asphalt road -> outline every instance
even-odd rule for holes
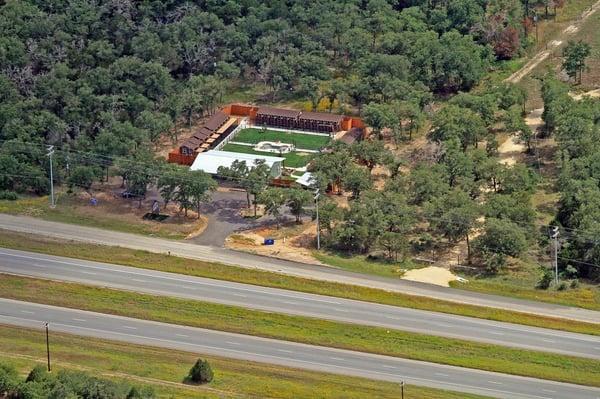
[[[397,382],[403,381],[407,383],[508,399],[525,398],[600,399],[600,389],[575,385],[456,367],[315,346],[187,327],[36,304],[0,299],[0,324],[13,325],[30,328],[42,328],[44,322],[49,321],[51,330],[80,335],[181,350],[205,354],[280,365],[312,370]]]
[[[584,309],[478,293],[421,283],[362,274],[346,271],[331,267],[305,264],[242,253],[221,248],[197,245],[188,243],[75,225],[47,221],[29,217],[0,214],[0,229],[42,235],[69,240],[105,245],[109,245],[149,251],[155,253],[170,253],[181,257],[221,263],[255,269],[259,269],[307,278],[375,288],[467,304],[512,310],[552,317],[556,317],[600,324],[600,312]]]
[[[115,265],[6,249],[0,249],[0,272],[57,280],[67,281],[161,295],[213,302],[281,313],[300,315],[351,323],[375,326],[522,348],[600,359],[600,337],[525,326],[446,314],[344,299],[230,282]]]

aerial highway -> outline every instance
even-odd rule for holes
[[[600,359],[600,337],[499,322],[379,304],[224,281],[123,266],[0,248],[0,273],[5,273],[88,284],[125,290],[205,301],[256,309],[395,329],[543,351]]]
[[[363,377],[394,382],[406,381],[406,383],[509,399],[566,399],[600,399],[600,389],[576,385],[443,365],[397,358],[295,343],[161,323],[30,303],[0,299],[0,324],[42,329],[43,322],[50,322],[50,330],[80,335],[181,350],[211,355],[261,362],[318,371]]]
[[[76,225],[48,221],[29,217],[0,214],[0,229],[46,236],[75,241],[143,250],[150,252],[176,255],[185,258],[216,262],[248,268],[258,269],[319,280],[362,286],[462,303],[517,311],[547,316],[600,324],[600,312],[585,309],[517,299],[503,296],[485,294],[409,281],[356,273],[326,266],[312,265],[253,255],[215,247],[204,246],[178,241],[150,237]]]

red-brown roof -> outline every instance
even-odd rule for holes
[[[352,128],[352,129],[345,133],[339,140],[344,143],[349,145],[357,141],[359,141],[363,134],[363,129],[361,128]]]
[[[197,131],[192,136],[200,139],[205,139],[214,133],[210,130],[203,126]]]
[[[257,115],[266,115],[279,117],[294,118],[298,118],[300,111],[291,110],[279,108],[269,107],[260,107],[257,112]]]
[[[313,120],[326,122],[341,123],[345,117],[343,115],[339,115],[330,113],[310,112],[302,112],[300,116],[300,120]]]
[[[212,117],[211,116],[203,126],[210,130],[214,132],[215,131],[225,123],[229,118],[230,117],[221,111],[217,112]]]

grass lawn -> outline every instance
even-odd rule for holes
[[[330,142],[330,137],[324,136],[296,133],[292,133],[270,130],[263,131],[261,128],[248,128],[247,129],[241,130],[235,137],[233,141],[254,144],[264,141],[270,141],[275,142],[280,141],[284,143],[293,144],[299,149],[318,150],[326,145]]]
[[[401,277],[405,270],[413,269],[422,267],[408,259],[401,262],[394,262],[381,259],[370,259],[363,255],[346,256],[342,254],[324,251],[313,251],[313,255],[316,259],[325,264],[347,270],[357,272],[383,276],[386,277]]]
[[[90,206],[89,201],[75,196],[58,193],[57,198],[57,205],[53,210],[49,206],[49,196],[37,197],[25,197],[14,201],[0,200],[0,213],[30,216],[52,221],[81,225],[137,234],[148,235],[171,239],[182,239],[205,223],[203,219],[199,221],[194,218],[187,218],[175,216],[169,218],[164,222],[158,222],[143,220],[142,216],[146,209],[138,210],[136,200],[117,199],[114,204],[108,204],[101,200],[96,207]]]
[[[198,398],[274,398],[281,399],[314,398],[330,399],[337,398],[358,399],[369,398],[398,399],[401,392],[398,384],[330,374],[313,372],[279,366],[207,356],[201,356],[209,360],[214,373],[214,379],[211,383],[201,386],[186,385],[181,383],[199,355],[191,353],[115,342],[57,333],[51,333],[51,352],[55,369],[81,369],[106,378],[124,378],[137,385],[144,384],[153,386],[159,398],[171,399]],[[12,363],[25,374],[36,364],[45,364],[45,337],[42,331],[0,326],[0,352],[3,362]],[[413,386],[405,386],[406,398],[433,399],[479,399],[484,397]]]
[[[287,167],[297,168],[306,166],[311,159],[313,155],[308,153],[291,152],[286,154],[282,154],[281,157],[285,158],[284,166]],[[228,143],[221,149],[224,151],[236,152],[241,153],[258,155],[267,156],[279,156],[279,154],[264,152],[254,151],[252,147],[242,145]]]
[[[379,354],[485,370],[588,385],[600,385],[600,362],[593,360],[505,347],[501,346],[386,329],[254,310],[205,302],[149,295],[70,283],[3,275],[0,281],[0,297],[151,320],[304,343]]]
[[[595,335],[600,335],[600,325],[552,318],[504,310],[445,301],[424,297],[415,296],[376,289],[302,278],[258,270],[248,269],[154,253],[117,247],[96,245],[52,239],[31,234],[20,234],[0,230],[0,246],[10,248],[68,257],[120,264],[129,266],[211,278],[319,294],[365,301],[474,317],[576,332]]]

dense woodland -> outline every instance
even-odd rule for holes
[[[429,251],[466,241],[469,259],[496,273],[510,258],[523,255],[541,239],[530,199],[539,176],[525,165],[510,167],[498,164],[496,134],[498,127],[515,134],[531,150],[532,133],[522,119],[527,94],[516,86],[502,85],[467,94],[499,61],[516,57],[527,47],[534,2],[511,0],[386,0],[242,1],[12,0],[0,2],[0,196],[11,199],[19,192],[47,193],[49,169],[46,145],[54,145],[55,180],[87,190],[110,171],[122,177],[127,189],[143,196],[149,184],[157,184],[166,202],[177,201],[184,210],[198,206],[216,186],[202,171],[192,174],[154,157],[155,144],[177,134],[176,124],[192,124],[195,119],[216,109],[226,95],[248,85],[267,88],[263,102],[297,99],[310,100],[314,108],[324,100],[337,111],[361,115],[373,129],[373,139],[349,147],[341,145],[315,159],[313,169],[322,188],[331,187],[353,193],[348,210],[324,200],[321,217],[325,243],[332,248],[365,253],[378,249],[397,259],[410,251]],[[595,197],[594,152],[598,107],[589,102],[565,108],[565,88],[554,82],[544,84],[548,133],[581,137],[581,142],[562,141],[561,211],[557,219],[569,228],[593,231]],[[254,171],[240,164],[236,170],[222,170],[223,176],[240,182],[251,196],[277,218],[286,204],[298,218],[312,198],[299,190],[266,189],[267,177],[258,167]],[[383,142],[404,143],[431,123],[427,146],[406,159],[387,151]],[[591,238],[564,246],[564,257],[600,264],[600,251]],[[374,189],[370,173],[377,166],[385,167],[391,175],[383,188]],[[572,265],[573,275],[594,276],[581,263]],[[430,105],[444,99],[441,109]],[[561,7],[561,1],[543,4]]]

